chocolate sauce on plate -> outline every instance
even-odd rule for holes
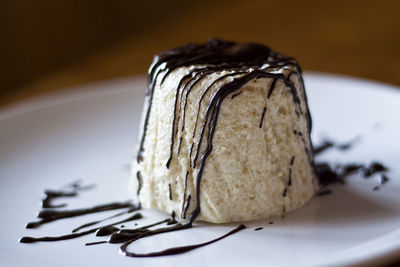
[[[56,199],[66,197],[74,197],[78,195],[80,191],[82,191],[90,189],[94,187],[94,185],[92,185],[82,186],[80,180],[78,180],[66,185],[63,190],[45,190],[44,193],[44,197],[42,200],[42,208],[59,208],[64,207],[68,204],[63,203],[63,204],[56,205],[51,202]]]

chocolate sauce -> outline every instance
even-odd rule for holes
[[[373,187],[373,191],[376,191],[380,189],[380,186],[387,182],[389,179],[385,174],[389,169],[381,163],[375,161],[367,165],[365,164],[354,163],[340,164],[332,165],[326,162],[321,162],[315,163],[315,168],[317,175],[319,179],[319,183],[324,187],[328,185],[337,183],[344,184],[347,176],[358,173],[361,177],[365,178],[369,178],[374,175],[380,173],[381,175],[378,185]],[[333,141],[329,140],[325,140],[322,144],[314,148],[314,153],[318,154],[330,148],[337,148],[341,150],[346,150],[352,147],[354,141],[342,144],[338,144]],[[331,190],[327,189],[322,189],[322,191],[316,193],[320,196],[326,195],[331,193]]]
[[[287,195],[287,188],[284,188],[284,190],[282,194],[283,197],[286,197]]]
[[[172,211],[170,220],[167,222],[167,225],[177,224],[178,223],[176,219],[176,215],[174,211]]]
[[[49,236],[36,238],[34,237],[23,237],[18,241],[21,243],[25,243],[44,242],[48,242],[66,240],[75,238],[93,233],[103,228],[108,228],[112,226],[131,221],[140,219],[143,217],[140,213],[136,213],[128,218],[117,222],[112,223],[102,227],[95,228],[81,232],[64,235],[58,236]]]
[[[262,128],[263,121],[265,114],[267,110],[267,109],[268,108],[264,107],[261,118],[259,126],[259,128]]]
[[[136,174],[137,179],[138,183],[138,188],[136,193],[137,193],[138,196],[142,187],[142,182],[143,184],[142,177],[140,171],[137,171]]]
[[[40,211],[37,217],[42,219],[34,222],[29,222],[26,226],[26,228],[36,228],[44,224],[58,220],[68,218],[99,212],[124,208],[134,208],[139,209],[138,205],[134,205],[131,201],[125,202],[117,202],[104,204],[96,206],[89,208],[70,210],[65,210],[45,209]]]
[[[45,190],[44,193],[45,196],[42,201],[42,207],[45,208],[59,208],[64,207],[68,204],[66,204],[65,203],[57,205],[51,204],[52,200],[62,197],[73,197],[77,195],[77,192],[69,192],[59,191]]]
[[[292,156],[292,157],[290,161],[289,173],[288,177],[288,181],[287,186],[291,186],[292,184],[292,168],[294,163],[295,157],[296,156]]]
[[[241,91],[237,93],[232,95],[231,98],[232,99],[233,99],[242,93],[244,91]]]
[[[65,203],[57,205],[52,204],[53,200],[56,199],[66,197],[74,197],[78,195],[79,191],[81,191],[89,189],[94,187],[94,185],[82,186],[80,180],[73,182],[63,187],[67,188],[63,190],[45,190],[44,193],[44,197],[42,200],[42,208],[58,208],[65,207],[68,205]]]
[[[172,202],[172,197],[171,184],[169,183],[168,186],[169,198]]]
[[[259,228],[255,228],[254,231],[258,231],[263,229],[263,227],[257,227]]]
[[[339,183],[343,184],[344,182],[343,177],[336,171],[330,166],[330,164],[324,162],[322,163],[317,163],[315,164],[318,180],[319,178],[319,183],[324,186],[330,184]]]
[[[324,186],[337,183],[344,184],[345,182],[345,178],[350,175],[358,172],[363,178],[368,178],[378,173],[383,173],[388,171],[388,168],[381,163],[377,162],[373,162],[369,165],[354,163],[343,164],[339,164],[335,166],[331,166],[331,164],[324,162],[315,164],[317,175],[319,179],[320,185]],[[380,184],[386,183],[389,179],[386,175],[384,179],[381,178],[382,183]]]
[[[327,141],[325,141],[321,144],[318,146],[314,147],[314,154],[317,155],[325,151],[334,146],[333,142],[329,141],[325,140]]]
[[[27,228],[33,228],[45,223],[65,218],[69,218],[97,212],[112,210],[124,208],[128,208],[126,211],[120,212],[106,218],[84,224],[72,230],[71,234],[56,236],[33,237],[27,236],[23,237],[18,241],[22,243],[51,242],[72,239],[95,233],[97,237],[110,236],[108,241],[100,241],[87,243],[84,245],[89,246],[110,243],[123,243],[120,249],[124,255],[131,257],[152,257],[157,256],[178,254],[182,253],[211,244],[228,236],[245,228],[245,225],[240,225],[236,228],[228,233],[220,237],[207,242],[194,245],[170,248],[162,251],[143,254],[138,254],[127,251],[127,246],[133,242],[142,238],[163,233],[187,229],[192,227],[192,221],[188,221],[180,224],[176,219],[175,212],[172,212],[170,218],[134,229],[125,229],[125,225],[121,225],[122,230],[114,225],[116,225],[144,218],[141,213],[136,213],[125,219],[111,223],[107,225],[79,232],[77,231],[102,222],[111,219],[133,212],[141,208],[140,205],[135,205],[130,202],[115,202],[96,206],[91,208],[71,210],[67,210],[45,209],[39,212],[38,217],[43,219],[40,221],[27,224]],[[167,226],[151,230],[149,228],[166,223]],[[190,203],[190,194],[188,197],[188,203]]]
[[[181,214],[180,218],[181,216],[184,219],[186,219],[186,214],[188,206],[190,202],[190,200],[189,198],[186,202],[187,194],[187,185],[189,173],[189,171],[187,171],[185,176],[184,187],[184,191],[182,203]],[[187,205],[187,209],[186,207]]]
[[[133,242],[136,241],[133,239],[129,240],[124,243],[121,247],[120,250],[125,256],[132,257],[152,257],[172,255],[180,254],[211,244],[223,239],[237,232],[246,228],[246,227],[243,223],[236,228],[224,235],[210,241],[193,245],[184,246],[176,247],[169,248],[161,251],[145,253],[142,254],[129,251],[127,251],[127,247]],[[176,227],[180,230],[185,228]]]
[[[273,82],[272,82],[270,87],[269,90],[267,97],[268,99],[270,98],[272,94],[275,89],[275,87],[277,79],[274,79]]]
[[[125,214],[130,213],[137,210],[138,209],[136,206],[132,206],[134,207],[130,207],[127,211],[120,212],[114,215],[107,217],[103,219],[87,223],[80,226],[72,230],[73,233],[78,231],[84,228],[86,228],[105,221],[108,220],[121,216]]]
[[[115,232],[119,231],[120,229],[114,226],[108,226],[110,227],[105,227],[99,228],[96,232],[96,236],[106,236],[110,235]]]
[[[388,169],[382,164],[378,162],[372,162],[368,167],[364,167],[363,170],[363,175],[365,178],[369,178],[370,177],[376,173],[379,173],[388,171]]]
[[[386,175],[382,174],[381,177],[380,184],[382,185],[388,182],[389,180],[389,179]]]
[[[314,155],[318,155],[324,152],[329,149],[334,148],[344,151],[349,149],[355,144],[358,139],[358,137],[356,137],[356,138],[348,142],[344,143],[337,143],[331,140],[327,139],[324,140],[320,145],[316,146],[314,146]]]
[[[190,205],[191,201],[191,195],[188,195],[186,201],[184,203],[185,205],[183,210],[183,214],[182,218],[185,219],[186,219],[186,215]]]
[[[158,225],[165,222],[168,223],[171,219],[167,219],[144,227],[133,229],[124,229],[118,232],[113,233],[110,237],[108,241],[110,243],[123,243],[129,241],[133,242],[145,237],[151,236],[163,233],[171,232],[190,228],[193,226],[188,222],[182,223],[178,223],[171,226],[161,227],[162,228],[157,228],[153,230],[147,229],[154,225]]]

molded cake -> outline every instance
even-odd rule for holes
[[[301,71],[295,59],[275,52],[263,45],[247,43],[240,44],[212,39],[204,44],[191,44],[164,52],[156,56],[149,70],[150,83],[144,110],[137,158],[133,165],[133,187],[143,207],[156,208],[169,213],[173,212],[184,219],[198,219],[215,223],[245,221],[282,215],[305,204],[315,194],[318,184],[314,168],[313,150],[310,138],[311,122]]]

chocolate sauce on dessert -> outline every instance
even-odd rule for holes
[[[259,128],[262,128],[264,117],[267,110],[267,109],[265,106],[262,112],[261,118],[259,126]]]
[[[175,99],[171,135],[170,155],[165,167],[169,168],[171,162],[179,153],[182,141],[179,133],[185,129],[186,108],[189,96],[195,85],[213,73],[225,71],[229,73],[216,78],[202,93],[198,101],[198,107],[193,134],[200,133],[197,144],[193,142],[190,146],[190,163],[192,169],[198,167],[197,177],[193,177],[195,184],[196,195],[191,197],[195,199],[195,206],[189,215],[189,225],[193,222],[200,213],[200,184],[208,156],[212,153],[214,135],[218,121],[219,113],[222,103],[228,96],[232,99],[241,93],[240,89],[249,82],[262,78],[273,79],[267,93],[267,99],[272,96],[278,80],[282,81],[290,91],[295,105],[295,112],[298,116],[306,112],[309,133],[311,129],[311,118],[306,104],[304,108],[300,104],[300,100],[294,84],[289,75],[278,72],[283,69],[289,70],[291,75],[297,74],[302,82],[301,75],[302,71],[294,58],[285,56],[272,51],[269,47],[260,44],[227,42],[213,39],[203,44],[190,44],[161,53],[155,57],[149,71],[149,85],[147,93],[147,106],[137,159],[138,164],[142,161],[144,145],[150,115],[152,108],[153,97],[156,84],[162,84],[169,75],[178,68],[191,66],[192,68],[179,82],[175,92]],[[217,88],[206,107],[204,122],[200,126],[199,118],[200,109],[204,98],[213,87]],[[267,108],[260,111],[261,117],[260,122],[257,126],[261,128]],[[311,164],[313,164],[312,152],[305,147]],[[185,219],[189,203],[183,203]],[[311,144],[310,135],[302,136],[302,140],[306,144],[306,137]],[[303,83],[301,85],[300,94],[305,95]],[[189,196],[184,196],[183,202],[189,201]],[[232,80],[226,81],[229,76]],[[140,188],[141,183],[138,175]]]

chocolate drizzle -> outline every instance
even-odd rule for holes
[[[97,237],[110,236],[108,241],[101,241],[86,243],[86,246],[97,245],[107,243],[123,243],[120,249],[125,256],[134,257],[151,257],[178,254],[182,253],[211,244],[228,236],[245,228],[245,226],[241,225],[224,235],[210,241],[194,245],[174,247],[162,251],[139,254],[127,251],[127,247],[132,243],[142,238],[163,233],[192,228],[192,221],[181,223],[176,220],[175,212],[172,212],[170,218],[134,229],[125,229],[125,225],[121,225],[119,229],[116,225],[137,220],[142,219],[143,215],[138,212],[124,219],[102,226],[90,229],[84,231],[80,231],[81,229],[136,211],[141,208],[140,205],[135,205],[130,202],[117,202],[113,203],[98,205],[91,208],[70,210],[45,209],[40,211],[38,215],[41,220],[36,222],[28,223],[27,228],[34,228],[46,223],[61,219],[75,217],[97,212],[113,210],[117,209],[128,208],[126,211],[119,212],[113,215],[100,220],[95,221],[84,224],[72,230],[73,233],[57,236],[32,237],[28,236],[22,237],[18,242],[23,243],[50,242],[72,239],[95,233]],[[151,230],[149,228],[160,225],[166,223],[167,226]],[[190,194],[188,197],[188,203],[190,203]],[[56,194],[60,196],[65,194]]]
[[[294,163],[295,157],[296,156],[292,156],[292,157],[290,161],[289,174],[287,186],[291,186],[292,184],[292,168]]]
[[[70,210],[60,210],[46,209],[39,212],[38,216],[41,220],[33,222],[29,222],[26,226],[26,228],[36,228],[44,224],[58,220],[68,218],[94,213],[105,211],[118,209],[125,208],[134,208],[139,209],[133,203],[129,201],[127,202],[117,202],[104,204],[96,206],[89,208]]]
[[[45,196],[42,201],[42,207],[45,208],[59,208],[64,207],[67,205],[65,203],[57,205],[51,204],[52,200],[57,198],[64,197],[73,197],[77,195],[77,192],[73,191],[74,192],[55,191],[51,190],[45,190],[44,193]]]
[[[84,228],[98,224],[107,220],[109,220],[123,215],[137,210],[139,209],[135,206],[131,206],[127,211],[120,212],[111,216],[107,217],[103,219],[87,223],[80,226],[72,230],[73,233],[78,231]]]
[[[142,177],[140,171],[137,171],[136,174],[137,180],[138,182],[137,195],[141,194],[140,193],[140,189],[141,191],[143,180],[142,182]]]
[[[169,199],[170,200],[172,201],[172,193],[171,184],[169,183],[168,185]]]
[[[345,180],[348,176],[358,173],[363,178],[367,179],[380,173],[380,178],[378,182],[378,185],[373,188],[374,191],[378,190],[380,187],[382,185],[389,181],[389,178],[385,174],[390,170],[385,166],[379,162],[374,161],[368,164],[355,163],[337,164],[333,165],[326,162],[319,162],[315,163],[315,168],[319,182],[322,187],[332,184],[337,184],[335,183],[344,184]],[[331,140],[325,140],[319,145],[314,148],[314,153],[317,154],[321,153],[329,149],[335,148],[341,150],[347,150],[351,148],[357,139],[346,143],[339,144]],[[321,192],[317,192],[317,196],[326,195],[331,193],[331,190],[322,188]]]
[[[242,93],[242,91],[241,91],[237,93],[232,95],[231,98],[232,99],[233,99]]]
[[[78,195],[80,191],[86,190],[91,188],[95,186],[94,185],[82,186],[80,180],[79,180],[66,185],[64,190],[45,190],[44,193],[44,197],[42,200],[42,208],[61,208],[66,206],[68,204],[62,203],[64,204],[55,205],[51,202],[56,199],[66,197],[74,197]]]
[[[80,232],[65,235],[57,236],[51,236],[35,238],[36,237],[22,237],[19,241],[20,243],[24,243],[45,242],[59,241],[64,240],[71,239],[86,235],[93,233],[99,230],[99,229],[106,228],[119,224],[130,221],[140,219],[143,217],[140,213],[136,213],[128,218],[102,227],[95,228],[88,230]]]
[[[261,118],[259,126],[259,128],[262,128],[264,117],[267,110],[267,109],[265,106],[262,112]]]
[[[227,237],[237,232],[246,228],[246,226],[242,224],[240,224],[240,225],[231,231],[224,235],[210,241],[193,245],[184,246],[176,247],[169,248],[161,251],[146,253],[141,254],[128,251],[127,252],[127,247],[134,241],[136,240],[133,239],[127,241],[121,246],[120,250],[125,256],[132,257],[152,257],[172,255],[180,254],[214,243]],[[181,227],[176,227],[180,230],[184,228]],[[177,229],[172,229],[170,230],[174,231]]]
[[[298,74],[301,83],[303,82],[301,75],[301,69],[294,58],[288,57],[273,51],[268,47],[259,44],[227,42],[213,39],[203,44],[191,44],[164,52],[156,56],[149,70],[149,85],[147,93],[147,106],[137,159],[138,163],[142,162],[147,129],[152,108],[152,101],[156,87],[162,89],[162,84],[171,73],[181,67],[191,67],[179,82],[175,92],[175,100],[174,104],[169,158],[165,164],[168,169],[174,157],[179,155],[182,139],[180,132],[184,130],[185,126],[188,98],[194,87],[210,75],[218,72],[222,73],[219,77],[212,81],[208,87],[204,89],[198,101],[198,108],[192,137],[195,141],[196,134],[198,142],[190,144],[190,168],[198,168],[197,176],[193,178],[195,182],[195,195],[193,199],[196,205],[189,216],[189,225],[193,222],[200,213],[200,186],[207,159],[213,149],[213,139],[217,125],[221,106],[226,97],[231,96],[231,100],[241,93],[240,89],[250,81],[262,78],[271,79],[271,84],[266,94],[266,99],[271,98],[276,88],[277,80],[281,81],[290,90],[294,104],[294,112],[298,115],[306,113],[308,132],[311,132],[311,119],[306,102],[303,108],[295,86],[290,78],[291,74]],[[185,218],[192,197],[186,195],[187,175],[185,181],[185,192],[183,200],[181,217]],[[199,114],[202,105],[206,105],[204,123],[199,124]],[[260,123],[256,126],[262,127],[264,117],[267,110],[265,106],[262,112]],[[210,97],[208,103],[204,103],[205,97],[212,89],[216,89]],[[312,153],[306,146],[306,150],[309,155],[310,164],[314,164]],[[300,94],[305,96],[303,83]],[[308,143],[312,144],[308,134]],[[307,142],[302,134],[303,142]]]
[[[317,146],[314,147],[313,152],[314,150],[314,155],[318,155],[324,152],[329,149],[334,148],[344,151],[350,149],[355,143],[358,139],[358,137],[356,137],[356,138],[348,142],[344,143],[337,143],[329,139],[326,139],[322,141],[322,143]]]

